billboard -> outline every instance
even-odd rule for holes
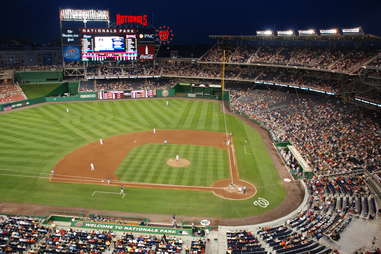
[[[150,45],[148,44],[144,45],[140,44],[138,47],[138,51],[139,59],[142,60],[152,60],[154,59],[155,51],[155,45]]]
[[[134,98],[145,98],[156,97],[156,90],[144,90],[124,91],[107,91],[103,90],[98,92],[98,98],[101,100],[113,100],[117,99]]]
[[[80,51],[80,47],[78,46],[64,46],[63,49],[63,53],[64,61],[67,62],[76,61],[80,61],[81,55]]]
[[[91,21],[105,21],[109,22],[110,21],[109,12],[108,10],[91,10],[71,9],[61,9],[60,12],[60,20],[63,21],[80,21],[84,22]]]

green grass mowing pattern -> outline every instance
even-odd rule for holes
[[[27,97],[29,99],[31,99],[43,97],[47,95],[54,90],[60,86],[62,85],[60,84],[25,84],[20,86],[24,93]]]
[[[280,184],[281,180],[276,171],[264,144],[257,131],[248,126],[236,117],[227,116],[228,131],[232,133],[241,177],[255,184],[258,191],[256,197],[242,201],[232,201],[219,199],[210,193],[189,191],[148,189],[127,189],[127,196],[125,200],[111,196],[101,196],[94,201],[89,197],[94,190],[113,191],[114,187],[73,184],[51,183],[36,176],[47,176],[52,168],[63,156],[84,145],[99,139],[131,132],[158,129],[191,129],[217,131],[224,131],[223,115],[220,111],[220,104],[216,102],[178,99],[162,99],[164,100],[139,100],[105,101],[53,104],[47,104],[8,113],[0,114],[0,202],[23,202],[63,206],[150,213],[207,216],[230,218],[255,215],[276,207],[284,199],[285,191]],[[138,177],[140,181],[148,177],[167,183],[178,183],[187,178],[186,184],[195,183],[206,186],[210,183],[205,179],[219,179],[218,171],[205,171],[203,177],[196,176],[189,170],[166,179],[163,175],[170,175],[170,171],[155,170],[146,175],[143,169]],[[208,153],[198,153],[196,159],[205,163],[208,168],[220,167],[217,162],[209,158]],[[253,200],[259,196],[270,200],[270,207],[263,209],[252,205]],[[69,113],[65,112],[67,108],[71,109]],[[157,155],[164,157],[164,152]],[[169,106],[164,105],[169,100]]]
[[[119,188],[110,186],[73,184],[59,183],[50,183],[45,180],[47,179],[11,177],[2,177],[0,179],[0,190],[2,193],[1,198],[2,202],[11,202],[32,203],[46,205],[87,208],[96,209],[103,209],[143,213],[171,214],[193,216],[229,218],[233,218],[245,216],[251,216],[262,213],[275,207],[272,205],[265,209],[259,208],[252,205],[250,200],[238,201],[224,200],[219,198],[208,192],[152,189],[126,188],[126,197],[122,200],[120,196],[114,195],[96,195],[95,198],[90,197],[94,191],[102,191],[119,192]]]
[[[129,152],[127,156],[122,162],[115,173],[121,181],[150,183],[197,186],[209,186],[217,180],[229,177],[229,171],[228,167],[227,154],[226,150],[213,147],[205,146],[166,144],[146,144],[135,148]],[[192,163],[186,168],[175,168],[167,165],[166,161],[170,158],[175,158],[178,153],[182,159],[183,157]]]

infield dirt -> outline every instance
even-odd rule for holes
[[[251,183],[240,180],[234,152],[233,144],[231,137],[222,132],[218,132],[187,130],[156,130],[156,134],[152,131],[138,132],[111,137],[103,140],[103,145],[98,141],[86,145],[65,156],[55,167],[54,172],[50,180],[53,182],[67,182],[97,184],[118,185],[123,185],[127,187],[146,188],[174,189],[204,191],[212,192],[220,198],[240,200],[251,198],[256,192],[255,186]],[[159,184],[155,184],[132,182],[123,182],[119,180],[115,174],[118,167],[122,161],[132,149],[138,146],[146,144],[163,144],[165,140],[170,144],[185,144],[216,147],[227,151],[229,159],[230,175],[230,179],[222,179],[218,181],[210,187]],[[95,169],[90,168],[92,163]]]

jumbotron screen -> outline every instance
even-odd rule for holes
[[[94,50],[95,52],[112,51],[125,51],[125,38],[118,36],[103,36],[99,37],[94,37]]]
[[[81,42],[81,55],[82,61],[130,61],[137,60],[138,54],[137,38],[135,34],[110,35],[90,34],[83,34]]]

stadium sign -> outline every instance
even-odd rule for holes
[[[110,18],[109,17],[109,11],[107,10],[90,10],[70,9],[61,9],[60,12],[60,20],[63,21],[80,21],[84,22],[91,21],[105,21],[109,22]]]
[[[161,26],[156,29],[157,39],[157,41],[161,44],[167,44],[171,42],[173,40],[174,36],[173,30],[168,26],[164,26],[166,25],[162,26]]]
[[[79,40],[79,34],[75,32],[71,29],[66,29],[62,34],[62,39],[68,43],[75,42]]]
[[[79,61],[80,59],[80,47],[78,46],[64,46],[63,49],[63,53],[64,61]]]
[[[71,225],[73,227],[78,227],[87,229],[102,230],[118,231],[127,232],[143,233],[150,234],[158,234],[179,235],[191,235],[191,234],[190,230],[177,229],[169,228],[161,228],[141,226],[138,226],[115,224],[99,223],[93,222],[72,222]]]
[[[89,98],[96,99],[97,98],[97,94],[95,93],[89,93],[87,94],[81,94],[80,96],[81,100],[82,98],[91,99]]]
[[[153,33],[149,34],[139,34],[139,39],[154,39],[155,38],[155,34],[151,34]]]
[[[119,25],[125,24],[128,23],[132,23],[139,24],[143,26],[148,26],[148,15],[137,16],[133,16],[116,14],[116,24]]]
[[[133,29],[126,29],[108,28],[82,28],[81,31],[83,33],[107,33],[105,34],[110,33],[114,34],[117,33],[129,33],[133,34],[137,31]]]
[[[139,59],[144,60],[150,60],[154,59],[155,50],[155,46],[153,45],[139,45],[138,47],[138,51]]]

